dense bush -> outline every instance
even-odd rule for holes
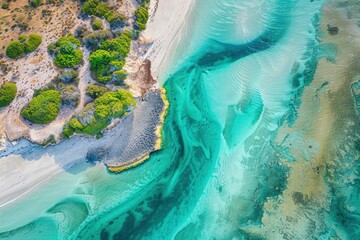
[[[38,47],[42,42],[42,37],[40,35],[36,34],[30,34],[28,40],[27,39],[24,43],[25,49],[25,53],[30,53],[34,51],[34,50],[38,48]],[[20,36],[19,39],[20,41]]]
[[[118,84],[123,84],[123,83],[127,76],[128,75],[126,70],[122,69],[123,70],[118,70],[113,72],[114,77],[114,81]]]
[[[75,66],[81,63],[83,58],[83,54],[81,50],[79,48],[81,45],[80,40],[70,35],[60,38],[57,42],[53,43],[48,46],[48,52],[53,55],[55,55],[54,60],[55,65],[61,68],[70,68]]]
[[[9,58],[16,59],[20,58],[24,55],[25,51],[25,47],[21,42],[17,41],[11,41],[6,50],[6,54]]]
[[[18,40],[22,43],[23,43],[27,40],[27,36],[22,34],[20,36],[19,34]]]
[[[95,79],[99,82],[105,84],[111,80],[119,77],[119,75],[115,76],[114,72],[119,70],[123,67],[125,63],[124,59],[126,58],[129,53],[132,36],[130,30],[125,30],[118,38],[110,39],[106,40],[101,43],[99,49],[91,53],[89,60],[92,72]]]
[[[25,35],[20,35],[18,38],[19,41],[11,41],[6,50],[6,52],[7,56],[11,58],[16,59],[23,57],[25,53],[30,53],[37,49],[40,44],[41,44],[42,40],[41,36],[37,34],[30,34],[28,39]]]
[[[148,20],[149,15],[148,14],[148,8],[146,7],[140,7],[135,10],[135,16],[136,20],[135,24],[136,28],[140,30],[141,31],[146,29],[146,24]]]
[[[59,53],[54,59],[54,61],[55,65],[61,68],[70,68],[80,64],[83,58],[83,54],[81,50],[80,49],[76,49],[69,53]]]
[[[108,92],[104,94],[98,98],[94,101],[95,112],[95,116],[99,118],[116,118],[121,117],[124,113],[124,112],[129,110],[129,108],[134,107],[136,106],[136,102],[132,95],[129,91],[118,89],[117,91],[113,92]]]
[[[1,6],[1,8],[5,10],[9,9],[9,3],[3,3]]]
[[[42,92],[31,100],[28,106],[27,106],[21,111],[21,115],[26,119],[34,123],[41,124],[45,124],[49,123],[54,120],[57,116],[59,112],[61,103],[60,93],[55,90],[47,90]]]
[[[88,86],[86,90],[86,94],[90,96],[91,98],[95,99],[103,95],[104,94],[110,90],[106,87],[100,85],[92,84],[88,85]]]
[[[93,30],[99,30],[103,28],[103,24],[101,20],[100,19],[96,19],[92,22],[92,26]]]
[[[76,38],[71,35],[67,35],[65,36],[64,36],[59,39],[55,42],[55,44],[57,47],[61,47],[64,44],[69,43],[69,42],[74,44],[78,47],[82,46],[81,45],[80,40]]]
[[[74,36],[77,38],[82,38],[89,32],[85,24],[82,24],[78,26],[75,31]]]
[[[40,0],[29,0],[30,5],[36,8],[37,7],[41,5],[42,3],[42,1]]]
[[[63,105],[66,105],[71,107],[75,107],[78,105],[80,98],[80,92],[78,88],[73,85],[67,85],[61,89],[61,101]]]
[[[104,2],[100,2],[99,0],[88,0],[83,4],[82,11],[87,14],[96,16],[100,18],[104,17],[110,24],[111,27],[114,28],[123,26],[126,20],[126,18],[124,15],[115,13],[111,10],[108,4]]]
[[[16,96],[17,89],[15,83],[4,83],[0,88],[0,108],[7,106],[11,103]]]
[[[90,103],[84,108],[83,112],[76,117],[72,118],[67,126],[65,126],[63,132],[64,136],[68,137],[76,132],[91,135],[96,135],[100,133],[111,121],[111,119],[121,117],[125,112],[130,110],[136,105],[136,101],[130,92],[125,90],[118,90],[114,92],[107,92],[95,99],[94,103]]]
[[[76,71],[72,69],[68,69],[63,71],[60,73],[60,78],[63,83],[71,83],[77,80],[78,76],[78,75],[77,71]]]
[[[100,31],[95,31],[86,35],[85,35],[84,39],[85,45],[88,49],[93,50],[98,49],[101,43],[102,42],[108,39],[111,39],[113,36],[112,32],[109,30],[98,30]]]
[[[125,26],[124,25],[126,20],[126,16],[125,16],[121,14],[117,14],[111,13],[105,16],[105,17],[108,22],[109,22],[110,26],[112,29]]]
[[[98,0],[89,0],[87,1],[83,4],[82,11],[87,14],[92,15],[96,15],[98,4],[99,6],[100,1]]]

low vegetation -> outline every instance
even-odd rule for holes
[[[94,136],[98,136],[104,128],[108,126],[112,119],[121,117],[122,116],[136,106],[136,102],[133,96],[129,91],[119,89],[113,92],[104,92],[101,96],[97,97],[93,103],[87,104],[82,113],[75,117],[71,119],[69,123],[64,127],[63,135],[66,137],[69,137],[75,133],[80,133]]]
[[[150,0],[146,0],[144,1],[143,1],[140,7],[135,10],[135,27],[139,30],[141,31],[146,29],[146,24],[148,20],[149,16],[149,6]]]
[[[40,0],[29,0],[29,4],[33,7],[35,8],[41,5],[42,3],[42,1]]]
[[[81,50],[79,48],[81,45],[80,40],[70,35],[66,35],[68,36],[61,37],[57,42],[53,43],[48,46],[48,52],[52,55],[54,56],[54,64],[60,68],[70,68],[74,67],[78,65],[82,62],[83,58],[83,54]]]
[[[95,50],[99,48],[100,44],[104,41],[108,39],[112,39],[113,37],[113,33],[109,30],[98,30],[85,35],[83,40],[84,40],[86,48],[87,48],[91,50]]]
[[[100,19],[96,19],[92,22],[92,26],[93,30],[99,30],[103,29],[103,24],[101,20]]]
[[[47,90],[42,92],[31,100],[28,106],[27,106],[20,112],[23,117],[31,122],[39,124],[46,124],[52,122],[57,116],[60,110],[61,102],[60,92],[55,90]]]
[[[42,39],[40,35],[36,34],[30,34],[28,39],[24,41],[25,51],[25,53],[30,53],[37,49],[40,44],[42,43]],[[20,36],[24,36],[23,39],[23,40],[27,38],[24,35],[20,35]]]
[[[91,68],[92,74],[97,82],[105,84],[111,80],[120,81],[124,80],[124,74],[126,77],[126,72],[123,70],[122,74],[116,74],[116,71],[120,71],[125,64],[125,59],[128,55],[130,51],[130,45],[132,38],[131,32],[129,30],[125,30],[119,37],[112,39],[107,39],[101,43],[99,49],[91,53],[89,60]]]
[[[113,28],[122,27],[126,21],[126,17],[124,15],[117,13],[111,9],[110,8],[109,4],[105,2],[101,2],[100,0],[89,0],[85,2],[84,3],[82,9],[83,12],[87,14],[101,18],[105,18],[109,23],[112,29]]]
[[[86,94],[92,98],[95,99],[110,91],[108,88],[103,86],[94,84],[89,84],[86,90]]]
[[[18,59],[22,57],[26,54],[30,53],[37,49],[42,42],[42,38],[40,35],[36,34],[30,34],[29,37],[25,36],[26,35],[21,35],[18,37],[18,41],[14,40],[15,41],[11,41],[6,50],[6,55],[10,58],[14,59]]]
[[[14,83],[4,83],[0,88],[0,108],[2,108],[8,106],[13,100],[16,96],[17,90],[16,84]]]
[[[135,25],[137,28],[137,29],[141,31],[146,29],[146,24],[148,20],[148,8],[146,7],[139,7],[139,8],[135,10],[135,14],[136,20]]]

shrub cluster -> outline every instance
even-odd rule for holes
[[[148,20],[149,15],[148,12],[148,7],[140,7],[135,10],[135,27],[139,30],[141,31],[146,29],[146,24]]]
[[[111,10],[108,4],[104,2],[100,2],[100,0],[88,0],[83,4],[82,11],[87,14],[96,16],[100,18],[104,17],[109,23],[112,28],[120,27],[124,25],[126,18],[125,16],[121,14],[115,13]]]
[[[7,106],[11,103],[16,96],[17,88],[15,83],[4,83],[0,88],[0,108]]]
[[[114,38],[113,37],[113,33],[109,30],[97,30],[99,31],[95,31],[86,35],[85,35],[84,39],[85,45],[88,49],[93,50],[94,50],[98,49],[101,43],[102,42],[108,39]]]
[[[9,58],[16,59],[23,57],[24,55],[32,52],[37,49],[42,42],[42,39],[40,35],[36,34],[30,34],[29,37],[25,36],[26,35],[21,35],[18,37],[18,41],[11,41],[6,50],[6,54]]]
[[[3,3],[1,6],[1,8],[5,10],[9,9],[9,3]]]
[[[135,28],[141,31],[146,29],[146,24],[148,20],[149,15],[148,10],[149,12],[149,6],[150,0],[145,0],[141,1],[141,6],[135,10]]]
[[[103,29],[103,24],[101,20],[100,19],[96,19],[92,22],[92,26],[93,30],[99,30]]]
[[[34,51],[34,50],[38,48],[38,46],[42,43],[42,39],[40,35],[36,34],[30,34],[28,40],[25,40],[24,43],[25,49],[25,53],[30,53]],[[24,37],[23,40],[25,39]]]
[[[86,94],[90,96],[91,98],[95,99],[110,91],[108,88],[100,85],[92,84],[87,85]]]
[[[41,5],[42,3],[42,1],[40,0],[29,0],[29,4],[33,7],[35,8]]]
[[[81,45],[80,40],[70,35],[66,35],[68,36],[61,37],[57,42],[53,43],[48,46],[48,52],[53,55],[55,56],[54,61],[55,65],[61,68],[70,68],[74,67],[79,64],[80,64],[83,59],[83,54],[81,50],[79,48]]]
[[[121,74],[117,74],[122,68],[125,64],[125,59],[129,53],[130,49],[130,45],[132,38],[131,32],[129,30],[125,30],[118,38],[110,39],[106,40],[101,43],[99,49],[91,53],[89,60],[92,72],[95,79],[99,82],[105,84],[109,81],[113,79],[117,81],[120,81],[124,79],[127,73],[123,70]],[[123,79],[116,79],[120,77]]]
[[[61,100],[59,91],[53,90],[47,90],[42,92],[31,100],[28,106],[27,106],[20,112],[23,117],[31,122],[39,124],[45,124],[49,123],[54,120],[57,116],[60,110]]]
[[[75,117],[70,120],[69,124],[64,127],[63,135],[66,137],[72,136],[71,135],[76,132],[94,136],[99,134],[109,124],[113,118],[118,118],[122,116],[125,112],[129,111],[136,106],[136,102],[133,96],[129,91],[119,89],[114,92],[107,92],[97,98],[93,103],[89,103],[84,109],[82,113]]]

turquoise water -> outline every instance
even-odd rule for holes
[[[277,199],[286,187],[289,167],[281,164],[279,154],[291,161],[296,161],[281,147],[273,144],[278,130],[286,120],[290,124],[297,118],[296,107],[301,104],[300,97],[304,87],[311,82],[317,62],[318,43],[315,39],[317,33],[316,26],[323,1],[297,0],[197,0],[186,30],[174,57],[172,66],[167,73],[164,84],[170,104],[169,112],[163,130],[164,148],[152,155],[150,160],[138,167],[117,175],[108,173],[103,166],[89,166],[85,170],[59,173],[24,197],[0,209],[0,239],[227,239],[332,239],[337,239],[330,225],[321,227],[319,231],[308,231],[307,221],[302,228],[307,235],[298,236],[284,234],[295,226],[285,224],[269,230],[264,221],[265,212],[264,205],[270,199]],[[282,238],[274,238],[275,231]],[[350,237],[352,233],[344,233],[346,237]]]

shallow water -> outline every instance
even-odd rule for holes
[[[293,200],[295,204],[300,203],[295,209],[284,205],[291,181],[289,177],[295,166],[283,163],[300,161],[295,153],[291,154],[285,144],[277,144],[276,139],[281,129],[296,123],[303,89],[309,85],[313,79],[318,59],[325,56],[332,58],[337,54],[317,42],[319,15],[323,1],[295,0],[197,0],[186,30],[174,57],[172,68],[168,70],[165,85],[170,106],[163,130],[164,146],[162,150],[155,153],[143,165],[117,175],[108,173],[102,165],[89,167],[85,170],[60,173],[22,198],[0,209],[0,239],[232,239],[345,239],[358,236],[356,231],[349,231],[357,226],[333,226],[331,221],[336,221],[338,211],[331,211],[313,203],[298,189],[294,189]],[[317,150],[317,143],[313,140],[311,150],[305,150],[310,159]],[[295,141],[303,133],[299,132],[291,138]],[[306,143],[299,141],[299,148],[305,148]],[[350,198],[358,199],[355,189]],[[351,209],[358,209],[355,202]],[[349,221],[350,217],[342,216],[345,220]],[[350,156],[350,162],[356,156]]]

